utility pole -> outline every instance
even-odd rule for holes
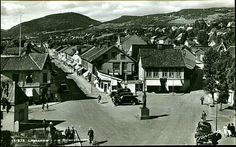
[[[21,14],[20,16],[20,28],[19,41],[19,56],[21,56]]]

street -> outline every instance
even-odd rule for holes
[[[147,106],[150,110],[150,119],[144,120],[140,120],[137,116],[140,112],[141,105],[130,105],[114,106],[110,98],[107,94],[102,93],[102,102],[99,104],[96,99],[92,97],[67,101],[54,105],[50,106],[50,111],[46,111],[42,112],[40,108],[30,109],[29,118],[32,119],[60,120],[64,122],[57,124],[56,128],[60,130],[65,130],[68,126],[77,129],[81,139],[86,139],[88,128],[92,127],[95,132],[95,140],[99,142],[104,141],[104,145],[159,145],[164,144],[169,145],[180,144],[195,145],[195,140],[194,135],[197,124],[200,120],[201,114],[203,110],[208,114],[207,119],[212,125],[213,132],[215,128],[215,107],[212,108],[207,105],[200,105],[200,96],[204,94],[203,90],[198,91],[194,91],[186,94],[178,93],[180,94],[163,94],[147,93]],[[225,122],[234,122],[235,115],[233,111],[225,109],[225,110],[219,113],[218,122],[218,129],[222,129]],[[71,81],[69,86],[70,91],[68,95],[73,95],[73,98],[78,97],[74,94],[80,95],[81,92],[72,79],[66,79],[66,82]],[[140,92],[138,99],[142,100],[142,95]],[[235,144],[235,139],[230,142]],[[221,144],[221,139],[218,143]],[[83,144],[88,145],[87,142]],[[86,83],[81,83],[81,85],[85,84]],[[223,142],[226,139],[222,139]]]

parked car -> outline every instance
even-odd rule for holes
[[[110,96],[111,98],[117,95],[118,94],[125,92],[127,92],[131,93],[131,90],[128,88],[121,88],[117,90],[113,90],[110,94]]]
[[[130,95],[123,95],[121,96],[114,96],[112,99],[113,102],[115,106],[123,104],[129,104],[136,105],[140,103],[141,101],[136,98],[136,96]]]
[[[62,83],[61,85],[60,83],[60,86],[58,90],[59,93],[62,93],[69,92],[69,91],[68,87],[66,83]]]

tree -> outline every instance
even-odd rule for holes
[[[203,70],[206,78],[206,85],[204,89],[204,90],[212,95],[213,103],[214,101],[214,94],[216,91],[217,86],[216,81],[217,64],[218,56],[219,56],[217,51],[213,50],[213,48],[210,48],[205,54],[204,59],[203,57],[204,66]]]
[[[228,51],[224,52],[222,52],[224,51],[220,52],[220,56],[218,61],[217,64],[218,64],[217,67],[217,79],[219,82],[217,86],[217,87],[219,94],[218,102],[221,104],[220,106],[220,110],[222,110],[222,106],[223,103],[227,103],[229,95],[229,87],[227,78],[228,66],[229,61],[227,57],[229,57],[229,53]]]

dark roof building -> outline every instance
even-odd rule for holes
[[[42,70],[48,56],[48,54],[34,53],[29,53],[31,54],[26,54],[22,56],[6,57],[1,57],[1,61],[4,61],[2,62],[1,63],[1,70],[4,71],[17,71],[15,70],[22,71],[38,70]]]

